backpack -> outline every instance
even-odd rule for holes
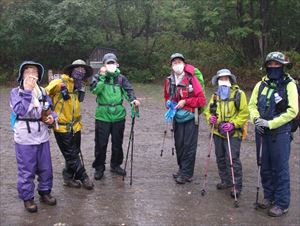
[[[291,82],[295,82],[297,86],[298,98],[298,107],[300,103],[300,88],[299,83],[298,83],[290,77],[289,77],[287,81],[284,84],[284,90],[282,98],[285,102],[286,106],[285,105],[286,109],[288,107],[287,90],[286,88],[290,81]],[[299,128],[300,124],[300,112],[298,112],[298,114],[295,118],[290,121],[291,128],[291,132],[294,132]],[[259,85],[258,97],[259,99],[259,95],[260,96],[263,90],[267,85],[265,82],[261,82],[260,87]]]
[[[292,120],[291,125],[291,132],[295,132],[300,126],[300,111],[299,109],[297,116]],[[298,81],[297,82],[298,99],[298,108],[300,108],[300,85]]]

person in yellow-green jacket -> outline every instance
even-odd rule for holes
[[[52,99],[52,102],[54,106],[54,110],[58,117],[58,121],[57,125],[54,129],[54,132],[57,143],[65,159],[65,167],[63,171],[64,186],[79,188],[82,186],[86,189],[91,190],[94,186],[87,174],[83,162],[80,148],[81,142],[81,135],[82,123],[80,109],[80,102],[82,102],[84,97],[84,79],[92,75],[92,68],[85,63],[84,61],[79,59],[74,61],[71,65],[66,66],[63,70],[64,73],[61,78],[52,80],[45,89],[48,94]]]
[[[263,77],[261,81],[257,83],[252,93],[249,104],[250,115],[251,121],[255,124],[256,130],[256,143],[258,164],[261,164],[261,172],[260,172],[264,198],[261,203],[257,203],[259,208],[268,209],[268,214],[274,217],[278,217],[288,212],[288,208],[290,203],[290,181],[289,168],[290,144],[292,139],[291,132],[291,122],[296,116],[298,112],[298,94],[296,85],[293,80],[285,71],[286,68],[291,68],[292,65],[287,56],[280,52],[271,52],[266,57],[264,65],[267,75]]]
[[[240,150],[242,138],[242,130],[244,125],[247,121],[249,114],[246,96],[236,83],[236,76],[231,73],[229,69],[220,69],[212,79],[212,84],[217,87],[217,91],[212,96],[204,113],[207,121],[213,129],[216,160],[219,174],[221,182],[216,185],[217,189],[226,189],[234,186],[233,185],[233,181],[231,175],[229,153],[227,138],[227,134],[229,135],[233,165],[233,169],[235,181],[236,197],[240,196],[242,189],[242,179],[243,175],[242,170],[242,165],[240,159]],[[235,196],[233,187],[232,188],[230,194],[234,199]]]

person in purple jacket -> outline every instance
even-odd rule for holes
[[[19,87],[11,89],[10,98],[10,105],[15,119],[13,125],[16,156],[18,171],[18,180],[17,187],[19,196],[24,202],[25,209],[30,212],[37,212],[37,206],[34,200],[34,190],[35,186],[34,181],[36,174],[38,177],[38,192],[40,196],[40,201],[51,206],[56,205],[56,199],[50,195],[53,182],[53,176],[49,140],[49,125],[53,125],[57,116],[51,109],[52,105],[51,100],[46,94],[45,90],[37,84],[43,79],[44,69],[41,64],[31,61],[25,61],[20,65],[18,79]]]

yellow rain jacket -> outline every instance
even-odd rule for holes
[[[242,131],[243,127],[247,121],[249,116],[248,106],[247,105],[247,101],[245,93],[241,90],[240,90],[238,85],[232,85],[230,91],[230,96],[228,100],[220,100],[219,95],[213,94],[208,104],[204,113],[206,119],[209,125],[210,123],[209,121],[212,114],[210,112],[210,107],[211,105],[214,101],[214,97],[216,95],[216,103],[217,103],[216,114],[218,119],[214,129],[214,134],[224,138],[226,138],[218,132],[218,128],[220,123],[223,122],[229,122],[233,123],[235,128],[235,132],[232,137],[241,137],[242,135]],[[235,99],[235,94],[236,92],[240,92],[239,105],[239,109],[236,108]]]
[[[73,92],[74,88],[74,79],[65,74],[63,74],[60,79],[56,79],[51,81],[45,89],[48,95],[51,97],[54,108],[54,110],[58,116],[58,128],[54,127],[54,131],[63,133],[70,132],[76,133],[82,129],[82,125],[80,109],[80,103],[78,99],[78,94]],[[61,90],[61,84],[64,83],[68,90],[69,96],[71,98],[65,101],[62,97]]]

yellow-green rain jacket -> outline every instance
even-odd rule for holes
[[[218,132],[218,128],[220,123],[223,122],[230,122],[234,124],[235,128],[235,132],[232,137],[241,137],[242,135],[242,129],[245,123],[247,122],[249,115],[246,96],[244,92],[240,89],[238,85],[232,85],[230,91],[230,96],[228,100],[220,100],[219,96],[215,94],[213,94],[208,104],[204,113],[207,123],[210,124],[209,120],[210,120],[211,115],[210,110],[210,105],[213,103],[214,99],[214,95],[216,95],[217,110],[216,111],[217,119],[218,117],[217,123],[214,127],[214,134],[224,138],[226,138]],[[235,106],[234,99],[235,95],[236,92],[240,92],[240,101],[239,111]]]
[[[272,131],[272,129],[276,129],[286,124],[296,117],[298,113],[299,108],[298,103],[298,93],[296,84],[294,80],[292,80],[292,81],[288,83],[286,87],[288,100],[288,106],[286,112],[282,113],[278,117],[274,117],[273,119],[268,121],[269,127]],[[267,76],[264,76],[261,81],[257,83],[252,92],[252,94],[249,103],[250,118],[253,123],[256,119],[260,117],[260,113],[259,113],[257,104],[258,100],[258,96],[259,88],[262,82],[266,82],[268,80]],[[268,88],[267,86],[263,89],[261,94],[266,94]],[[290,77],[287,73],[286,78],[286,79],[290,78]]]
[[[52,80],[49,84],[45,89],[48,95],[51,97],[54,108],[54,110],[58,116],[58,128],[54,127],[54,131],[63,133],[70,132],[76,133],[82,129],[82,125],[80,109],[80,103],[78,99],[78,94],[73,92],[74,88],[74,79],[65,74],[63,74],[60,79]],[[69,94],[71,98],[65,101],[62,97],[61,90],[61,84],[64,83],[68,90]]]

